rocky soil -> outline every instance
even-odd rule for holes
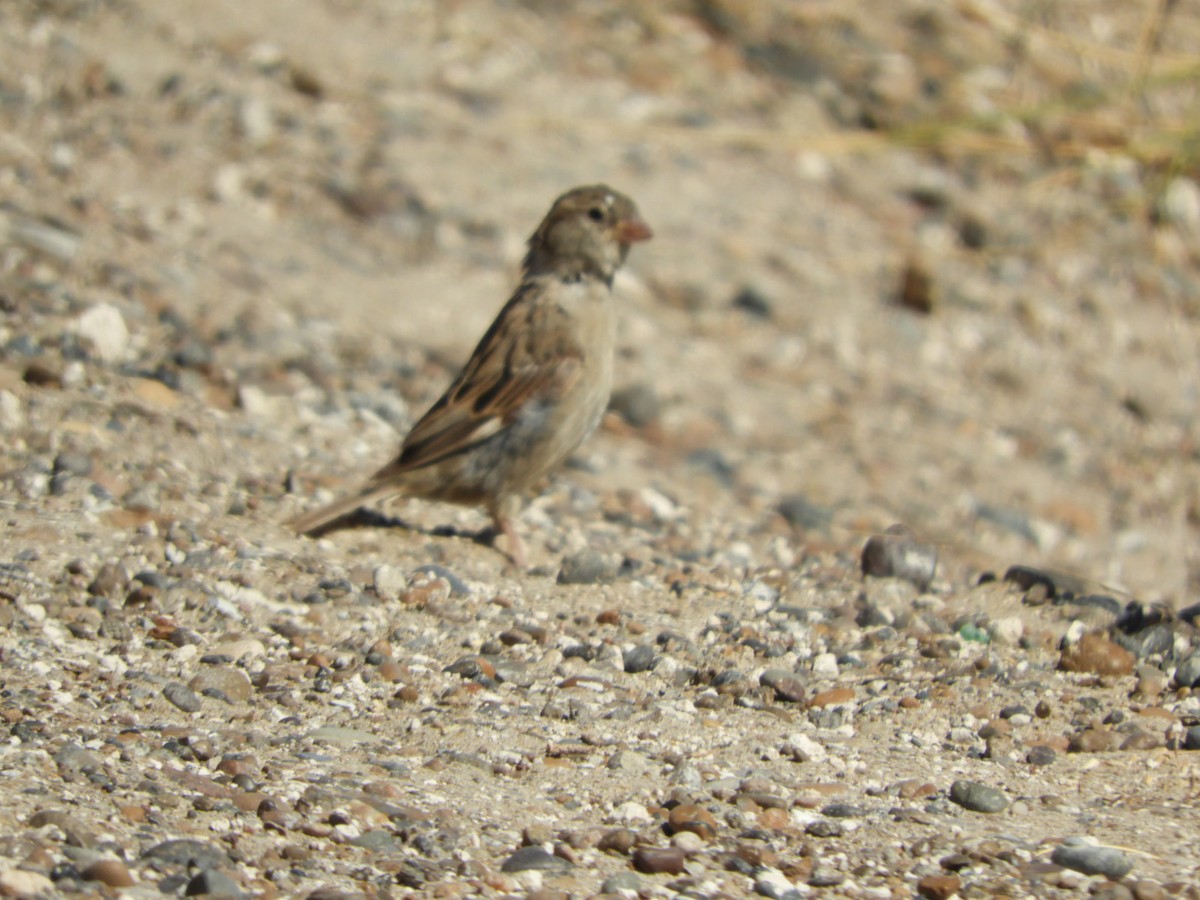
[[[955,0],[854,3],[676,0],[662,4],[349,0],[4,0],[0,31],[0,896],[519,897],[1200,897],[1195,821],[1200,754],[1197,389],[1200,291],[1200,172],[1194,152],[1200,5],[1073,0],[1035,7]],[[393,453],[406,429],[441,392],[511,289],[524,240],[558,192],[597,180],[631,194],[656,232],[622,274],[619,384],[603,428],[529,505],[520,522],[534,566],[521,572],[478,536],[481,512],[399,499],[314,542],[279,523],[352,487]]]

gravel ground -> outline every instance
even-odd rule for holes
[[[1200,184],[1184,151],[1200,5],[1066,1],[1025,19],[990,3],[580,2],[6,0],[0,7],[0,692],[0,896],[517,897],[1200,897],[1195,824],[1200,751],[1196,332],[1200,311]],[[478,537],[481,512],[399,499],[316,541],[291,535],[280,522],[349,488],[388,459],[415,418],[439,395],[512,288],[524,240],[558,192],[599,180],[630,194],[656,232],[617,279],[622,315],[618,388],[603,427],[521,516],[533,568],[520,572]]]

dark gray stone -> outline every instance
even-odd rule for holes
[[[953,783],[950,790],[950,800],[968,810],[984,813],[999,813],[1008,806],[1008,801],[1003,792],[998,789],[982,783],[968,780],[960,779]]]
[[[1117,848],[1087,844],[1069,839],[1054,849],[1051,855],[1051,861],[1056,864],[1089,875],[1101,875],[1114,880],[1118,880],[1126,876],[1133,867],[1133,862],[1125,853]]]

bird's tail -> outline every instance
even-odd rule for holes
[[[396,492],[395,486],[383,486],[376,484],[369,484],[358,492],[337,500],[327,505],[300,515],[288,520],[285,524],[299,534],[310,535],[321,530],[326,526],[366,505]]]

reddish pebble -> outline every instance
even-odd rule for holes
[[[1115,733],[1101,729],[1086,729],[1070,738],[1068,750],[1073,753],[1103,752],[1116,750],[1120,742],[1120,737]]]
[[[671,833],[677,833],[683,831],[691,832],[706,840],[711,840],[716,834],[717,822],[711,813],[703,807],[696,804],[683,804],[672,809],[668,817],[668,822]]]
[[[757,822],[762,828],[772,830],[780,830],[786,828],[790,823],[790,817],[786,810],[777,808],[766,808],[757,816]]]
[[[850,703],[854,700],[855,694],[852,688],[842,687],[819,692],[812,697],[808,705],[812,708],[819,708]]]
[[[633,848],[636,838],[635,833],[628,829],[615,829],[604,834],[596,845],[601,851],[628,855]]]
[[[920,799],[934,795],[937,791],[936,787],[931,783],[923,781],[919,779],[910,779],[897,783],[898,794],[901,799]]]
[[[392,660],[387,660],[379,664],[377,671],[381,679],[385,681],[394,683],[399,681],[404,677],[405,671],[404,667],[398,663]]]
[[[961,886],[961,879],[953,875],[932,875],[921,878],[917,885],[917,891],[920,896],[932,900],[945,900],[957,893]]]
[[[132,876],[125,864],[119,860],[113,859],[101,859],[92,863],[83,869],[81,873],[84,879],[90,881],[97,881],[111,887],[128,887],[134,884]]]
[[[1076,643],[1064,650],[1060,659],[1059,668],[1065,671],[1078,672],[1087,672],[1103,675],[1129,675],[1133,670],[1136,658],[1133,653],[1098,633],[1092,633],[1084,636]]]
[[[680,874],[683,870],[685,859],[685,855],[683,851],[677,848],[653,848],[643,847],[634,851],[632,859],[635,870],[647,874]]]

